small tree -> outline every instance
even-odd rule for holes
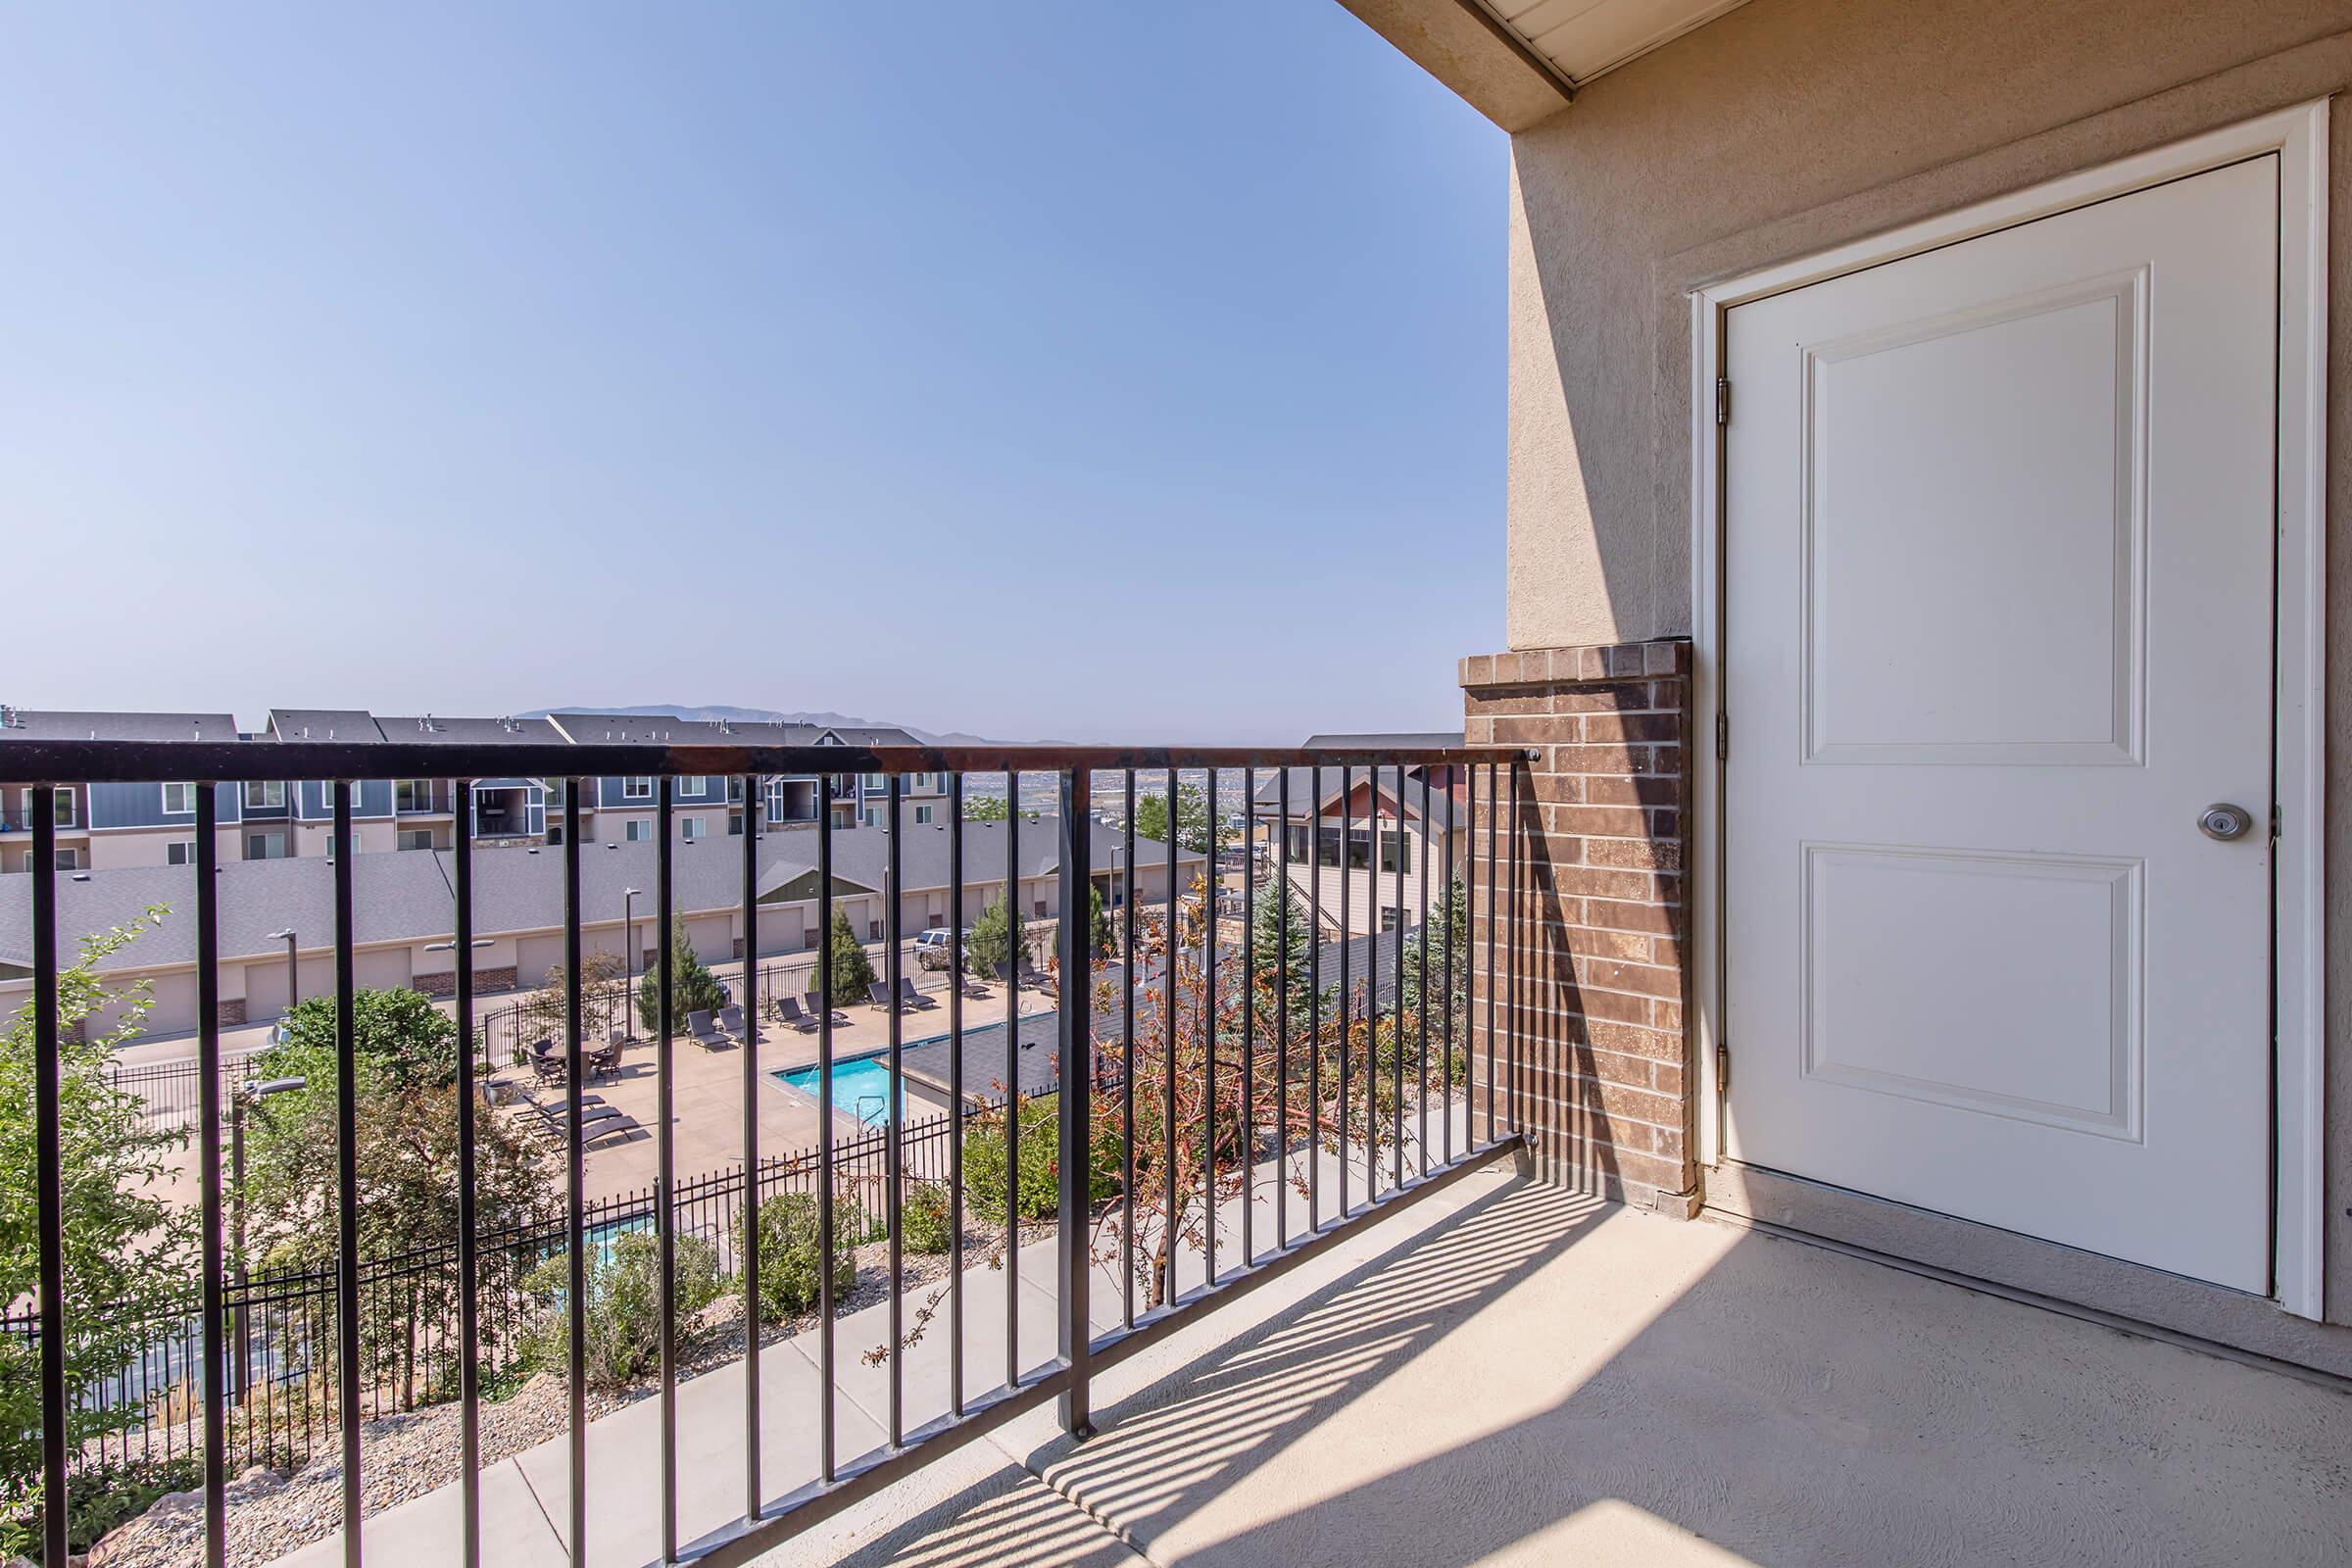
[[[1177,841],[1185,850],[1204,854],[1209,851],[1211,829],[1209,804],[1200,787],[1179,783],[1176,793],[1176,823]],[[1135,824],[1139,836],[1163,844],[1168,841],[1169,824],[1167,796],[1163,792],[1143,795],[1137,802]]]
[[[1450,1005],[1453,1015],[1450,1038],[1460,1047],[1466,1043],[1470,950],[1468,898],[1463,880],[1458,875],[1451,880],[1442,906],[1406,939],[1404,955],[1404,1007],[1417,1026],[1422,991],[1422,951],[1426,943],[1433,1004]],[[1446,978],[1447,952],[1445,922],[1451,919],[1451,984]],[[1433,1014],[1431,1030],[1440,1040],[1446,1038],[1444,1027]]]
[[[967,964],[975,974],[990,977],[1010,964],[1014,950],[1016,923],[1005,901],[1001,898],[985,907],[974,923],[964,945]]]
[[[1260,995],[1272,999],[1280,992],[1287,972],[1287,1008],[1294,1030],[1306,1029],[1313,1013],[1315,937],[1307,911],[1294,890],[1270,879],[1259,886],[1251,915],[1251,984]],[[1327,993],[1325,1010],[1332,1010],[1332,999]]]
[[[59,974],[59,1106],[65,1298],[68,1303],[65,1380],[69,1396],[96,1387],[147,1355],[155,1326],[172,1319],[190,1285],[194,1209],[164,1200],[174,1152],[188,1135],[150,1128],[140,1097],[114,1086],[110,1069],[116,1051],[139,1034],[151,1002],[144,981],[112,987],[98,978],[99,967],[169,911],[156,905],[138,922],[84,937],[77,963]],[[32,1006],[27,1003],[0,1035],[0,1298],[19,1302],[37,1297],[39,1250],[35,1105],[38,1075]],[[0,1336],[0,1513],[25,1520],[36,1506],[41,1468],[40,1352],[36,1341]],[[135,1401],[70,1400],[66,1446],[71,1455],[93,1438],[138,1424],[146,1413]],[[114,1024],[83,1039],[82,1024],[111,1008]]]
[[[760,1254],[760,1316],[762,1322],[781,1322],[817,1305],[824,1271],[819,1248],[820,1232],[819,1206],[815,1198],[806,1193],[784,1193],[762,1200],[757,1206]],[[833,1263],[836,1299],[856,1284],[856,1261],[849,1249],[856,1241],[837,1232]],[[742,1255],[744,1215],[739,1211],[735,1221],[735,1244],[738,1255]],[[836,1203],[837,1225],[845,1205]]]
[[[1005,821],[1011,812],[1010,797],[972,793],[967,790],[964,799],[964,816],[967,821]]]
[[[826,958],[830,968],[833,998],[837,1004],[844,999],[862,998],[877,978],[869,956],[851,925],[845,911],[835,908],[828,933]]]
[[[689,1014],[695,1011],[714,1011],[725,1004],[720,983],[695,951],[682,922],[673,922],[670,938],[673,1027],[682,1027]],[[656,967],[646,971],[639,984],[636,1005],[640,1027],[649,1032],[659,1030],[661,1013],[660,970]]]
[[[584,1371],[591,1386],[613,1390],[626,1388],[659,1365],[662,1317],[659,1238],[639,1230],[617,1236],[604,1258],[592,1258],[587,1273]],[[568,1366],[569,1322],[563,1298],[569,1282],[569,1253],[561,1251],[531,1271],[524,1287],[550,1300],[523,1334],[521,1363],[530,1372],[560,1372]],[[697,1313],[716,1298],[721,1286],[713,1246],[690,1232],[673,1238],[674,1311],[681,1318]]]

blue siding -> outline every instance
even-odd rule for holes
[[[392,815],[393,784],[387,779],[358,781],[354,782],[352,810],[355,818],[385,817]],[[332,790],[330,781],[307,779],[298,781],[289,792],[290,797],[298,799],[300,815],[306,821],[325,822],[332,818]]]
[[[163,787],[155,783],[94,783],[87,787],[90,826],[97,829],[193,826],[194,818],[192,796],[188,811],[168,813],[163,809]],[[222,826],[240,821],[241,789],[234,785],[216,785],[217,819]]]

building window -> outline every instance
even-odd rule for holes
[[[862,816],[863,825],[870,827],[877,827],[881,824],[882,812],[881,808],[869,807],[864,808]]]
[[[624,800],[651,800],[654,792],[654,781],[652,776],[634,776],[622,778],[622,796]]]
[[[285,787],[282,781],[247,781],[243,787],[243,804],[247,808],[264,809],[281,809],[285,804]]]
[[[167,814],[188,814],[194,811],[194,784],[185,782],[167,782],[162,785],[162,810]]]
[[[653,837],[654,824],[646,819],[632,818],[625,823],[625,840],[632,843],[650,841]]]
[[[680,776],[676,781],[675,795],[702,798],[708,791],[708,776],[694,775],[692,776]]]
[[[933,820],[933,807],[926,805],[917,805],[914,808],[914,822],[918,825],[930,825]]]
[[[886,787],[886,775],[879,773],[867,773],[860,775],[863,786],[873,790],[880,790]]]
[[[430,850],[434,848],[432,832],[428,829],[404,829],[397,832],[396,847],[399,851]]]
[[[326,858],[331,862],[336,858],[337,837],[330,831],[326,836],[325,849]],[[352,854],[360,853],[362,847],[359,833],[355,828],[350,836]]]
[[[680,818],[681,837],[684,842],[693,843],[704,838],[705,819],[699,815]]]
[[[1385,872],[1401,871],[1409,875],[1413,873],[1411,844],[1400,829],[1383,829],[1381,844],[1381,870]]]
[[[196,845],[193,841],[172,841],[166,845],[167,864],[172,866],[185,866],[194,864]]]
[[[286,834],[282,831],[248,834],[246,840],[246,859],[270,859],[286,858]]]
[[[80,869],[79,852],[78,848],[60,848],[55,851],[55,868],[59,870],[72,871]]]
[[[771,825],[783,821],[783,798],[781,781],[772,779],[766,783],[763,791],[765,802],[764,807],[766,819]]]
[[[54,790],[55,809],[55,825],[61,828],[71,828],[76,825],[75,797],[71,789],[61,787]],[[30,814],[28,795],[27,818]]]
[[[744,830],[744,814],[738,811],[728,813],[728,836],[741,836]]]
[[[1383,906],[1380,911],[1380,927],[1383,932],[1396,930],[1399,926],[1401,911],[1396,906]]]
[[[404,779],[396,782],[396,809],[401,812],[426,812],[434,809],[433,781],[422,779]]]

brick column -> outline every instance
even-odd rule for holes
[[[1696,1210],[1694,1080],[1686,1047],[1684,858],[1690,647],[1686,641],[1512,652],[1462,660],[1467,743],[1526,748],[1530,759],[1518,765],[1519,816],[1509,820],[1509,778],[1498,768],[1496,800],[1488,800],[1482,775],[1473,842],[1474,1071],[1485,1092],[1487,986],[1496,987],[1496,1059],[1507,1095],[1515,1044],[1520,1102],[1538,1175],[1572,1188],[1682,1215]],[[1486,850],[1490,807],[1503,811],[1499,907],[1490,974]],[[1518,919],[1510,921],[1511,844],[1519,848]]]

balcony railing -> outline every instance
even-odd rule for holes
[[[908,1407],[904,1350],[930,1321],[928,1305],[908,1317],[904,1255],[907,1152],[903,1093],[884,1096],[878,1214],[888,1243],[888,1341],[885,1442],[865,1452],[841,1451],[834,1260],[863,1227],[835,1212],[841,1149],[829,1113],[818,1116],[816,1366],[816,1475],[778,1495],[761,1487],[760,1225],[741,1226],[726,1270],[745,1301],[742,1503],[734,1518],[689,1536],[678,1506],[678,1315],[661,1314],[659,1479],[662,1561],[739,1564],[1023,1411],[1053,1400],[1068,1433],[1090,1432],[1093,1375],[1304,1260],[1376,1213],[1413,1200],[1518,1147],[1520,1067],[1510,983],[1495,984],[1497,931],[1519,918],[1519,835],[1497,835],[1504,793],[1518,811],[1517,752],[1458,749],[1364,752],[1161,748],[827,748],[23,741],[0,746],[0,786],[197,780],[192,885],[198,1034],[192,1123],[200,1188],[198,1306],[185,1397],[201,1406],[206,1562],[224,1560],[231,1406],[258,1376],[240,1345],[251,1288],[224,1222],[221,933],[214,783],[326,776],[338,840],[350,834],[355,779],[444,778],[460,817],[450,850],[455,1018],[460,1041],[475,1040],[475,858],[474,779],[565,776],[562,859],[564,1221],[549,1242],[564,1258],[570,1560],[589,1547],[587,1313],[591,1232],[609,1217],[586,1194],[588,1030],[583,1004],[581,780],[605,776],[655,776],[658,862],[646,919],[657,932],[673,928],[674,778],[735,774],[751,798],[769,774],[820,777],[814,843],[818,930],[832,926],[836,839],[834,780],[878,773],[895,822],[907,774],[945,775],[950,974],[965,975],[964,775],[1051,775],[1059,820],[1004,824],[1005,887],[1018,885],[1027,834],[1056,833],[1058,916],[1054,919],[1054,1356],[1023,1365],[1019,1203],[1003,1203],[1004,1375],[991,1393],[966,1391],[965,1296],[996,1281],[965,1266],[965,1114],[944,1119],[950,1255],[942,1288],[951,1368],[945,1413],[919,1419]],[[1212,804],[1227,780],[1247,799],[1272,770],[1287,822],[1293,769],[1310,768],[1314,799],[1334,774],[1347,803],[1359,776],[1423,823],[1434,823],[1429,768],[1457,767],[1469,785],[1444,811],[1442,867],[1464,867],[1470,921],[1458,926],[1447,890],[1431,900],[1425,857],[1415,908],[1435,911],[1417,943],[1337,943],[1338,986],[1326,989],[1320,883],[1304,878],[1310,973],[1295,973],[1292,898],[1275,900],[1275,952],[1260,951],[1257,891],[1291,889],[1288,834],[1269,858],[1240,857],[1244,916],[1231,932],[1205,922],[1173,843],[1138,864],[1137,769],[1200,775]],[[54,796],[34,798],[31,941],[35,1170],[38,1248],[38,1290],[18,1320],[40,1350],[42,1560],[65,1562],[70,1493],[89,1453],[70,1444],[70,1413],[94,1396],[66,1381],[80,1320],[105,1308],[67,1296],[68,1189],[61,1165],[61,935]],[[371,857],[338,856],[332,866],[336,1135],[331,1277],[318,1281],[318,1365],[331,1369],[346,1562],[363,1557],[363,1421],[385,1403],[379,1347],[363,1350],[363,1298],[392,1263],[361,1255],[357,1215],[354,877]],[[430,1329],[453,1353],[460,1417],[461,1560],[480,1563],[484,1313],[508,1310],[506,1242],[477,1232],[474,1160],[484,1101],[472,1048],[457,1052],[455,1322]],[[677,1171],[673,1097],[684,1019],[674,1014],[672,944],[659,945],[655,1182],[644,1208],[659,1246],[662,1302],[674,1299],[675,1250],[703,1190]],[[761,1018],[758,835],[741,835],[742,1007]],[[1098,952],[1089,891],[1156,868],[1166,885]],[[817,1105],[834,1105],[836,1007],[831,963],[814,966]],[[740,1169],[760,1170],[761,1052],[743,1050]],[[990,1086],[965,1084],[963,985],[948,986],[949,1103],[969,1109]],[[1023,1092],[1021,989],[1004,984],[1004,1093]],[[883,986],[899,993],[908,937],[895,897],[884,914]],[[903,1009],[887,1009],[887,1081],[905,1085]],[[1019,1166],[1023,1117],[1001,1115],[1008,1189]],[[1116,1326],[1097,1329],[1092,1291],[1116,1279]],[[1118,829],[1092,819],[1105,774],[1121,797]],[[902,888],[903,832],[883,846],[885,888]],[[1110,863],[1096,865],[1096,832],[1119,835]],[[1349,892],[1341,880],[1339,931],[1355,931]]]

